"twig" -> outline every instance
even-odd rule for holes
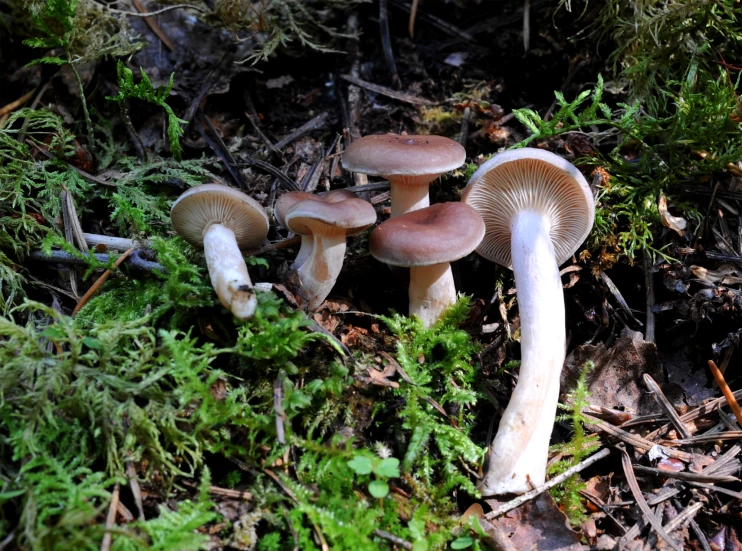
[[[132,461],[127,459],[126,463],[126,467],[125,471],[139,515],[139,519],[142,521],[146,521],[145,517],[141,489],[139,484],[136,470]]]
[[[638,326],[642,327],[644,325],[637,319],[636,319],[621,293],[611,279],[602,269],[599,274],[601,278],[620,306],[626,313]]]
[[[106,530],[103,537],[100,548],[100,551],[109,551],[111,546],[112,538],[111,530],[115,524],[120,492],[120,484],[117,482],[114,487],[105,526]]]
[[[283,172],[269,163],[250,157],[243,153],[241,156],[242,163],[234,163],[231,165],[238,168],[247,166],[257,168],[274,176],[281,182],[283,183],[283,187],[291,191],[300,191],[299,185]]]
[[[727,384],[723,375],[713,360],[709,360],[708,364],[716,381],[727,401],[738,422],[742,425],[742,410],[736,400],[734,395]]]
[[[244,252],[244,256],[256,256],[270,251],[277,250],[299,244],[301,241],[301,236],[296,236],[286,239],[282,240],[260,248],[258,249],[249,250]]]
[[[156,13],[148,13],[147,9],[144,6],[139,0],[132,0],[133,5],[138,11],[140,17],[145,17],[145,23],[149,26],[152,31],[171,52],[175,51],[175,47],[168,37],[155,21],[150,18]],[[170,8],[174,10],[174,7]]]
[[[97,234],[81,233],[86,243],[90,247],[95,247],[99,245],[104,245],[107,249],[123,251],[132,248],[145,248],[149,247],[149,241],[139,241],[131,239]]]
[[[688,445],[707,442],[712,442],[728,440],[735,440],[742,439],[742,431],[728,431],[724,432],[692,436],[691,438],[673,441],[675,443],[682,445]]]
[[[661,536],[671,547],[677,551],[683,551],[676,541],[669,536],[665,531],[660,521],[652,511],[644,498],[633,471],[630,457],[623,447],[618,447],[621,455],[623,470],[633,496],[639,507],[659,536]]]
[[[646,323],[644,340],[650,343],[655,343],[655,317],[652,309],[655,303],[654,280],[650,271],[650,258],[645,248],[643,251],[643,264],[645,283],[646,307]]]
[[[645,373],[643,377],[645,383],[649,389],[653,394],[655,399],[658,404],[666,414],[676,429],[684,439],[690,438],[692,435],[688,429],[680,419],[677,413],[672,405],[664,394],[659,386],[649,374]]]
[[[290,133],[275,144],[275,148],[280,151],[289,144],[308,133],[314,130],[321,128],[325,125],[328,116],[328,112],[323,112],[313,118],[301,126]]]
[[[669,533],[679,528],[682,524],[691,519],[703,508],[703,503],[699,502],[688,507],[666,524],[664,525],[664,529]]]
[[[428,106],[435,106],[440,104],[440,102],[436,102],[405,93],[399,92],[377,84],[371,83],[351,75],[346,74],[340,76],[345,80],[355,85],[391,98],[400,101],[412,104]]]
[[[238,499],[246,501],[249,501],[253,499],[253,496],[250,492],[224,488],[219,487],[215,486],[210,486],[209,491],[212,495],[216,495],[233,499]]]
[[[146,18],[162,14],[163,13],[177,9],[192,9],[204,13],[209,13],[206,9],[200,6],[191,4],[179,4],[175,5],[169,6],[153,12],[131,12],[107,7],[108,11],[132,17]]]
[[[413,545],[409,542],[400,537],[383,530],[379,529],[375,529],[374,532],[375,535],[405,549],[409,550],[413,550]]]
[[[28,257],[34,260],[51,263],[67,264],[72,265],[87,265],[86,260],[60,250],[52,250],[49,255],[37,250],[31,252]],[[158,271],[165,273],[166,271],[164,267],[158,263],[147,260],[141,257],[140,251],[136,249],[126,260],[129,267],[148,272]],[[107,263],[110,258],[108,254],[98,253],[92,253],[96,260],[103,263]]]
[[[272,153],[280,154],[281,152],[272,142],[262,131],[252,116],[248,111],[243,112],[250,123],[253,129],[258,135]]]
[[[62,159],[58,158],[53,154],[47,150],[42,148],[32,141],[29,141],[30,144],[35,147],[35,149],[48,158],[53,159],[66,164],[68,168],[74,171],[83,177],[93,182],[110,187],[118,187],[118,184],[112,183],[92,175],[78,168]]]
[[[499,506],[495,509],[485,515],[486,520],[493,519],[533,499],[542,493],[559,484],[566,480],[575,474],[585,469],[601,459],[608,456],[610,452],[609,448],[604,448],[561,474],[551,479],[544,484],[514,499]]]
[[[284,423],[286,416],[282,406],[283,394],[282,386],[285,373],[281,373],[275,380],[273,386],[273,401],[275,416],[275,421],[278,444],[285,444],[285,434]]]
[[[410,15],[408,25],[408,30],[410,38],[414,38],[414,28],[417,11],[419,0],[412,0],[410,11]]]
[[[685,481],[689,481],[705,483],[728,483],[741,481],[738,477],[723,475],[708,475],[690,472],[678,472],[662,470],[656,468],[637,465],[632,466],[636,472],[666,477]]]
[[[342,189],[355,193],[363,192],[380,191],[384,191],[389,190],[391,186],[390,182],[387,181],[383,182],[374,182],[361,185],[351,186]]]
[[[691,519],[689,524],[696,537],[699,541],[704,551],[712,551],[705,535],[698,524],[694,519]],[[680,504],[677,500],[673,500],[673,504],[677,509],[681,508]],[[700,504],[697,504],[692,507],[694,507]],[[692,508],[688,508],[687,511]]]
[[[6,537],[6,538],[1,541],[0,542],[0,551],[1,551],[5,550],[8,545],[15,539],[16,532],[17,531],[13,530]]]
[[[379,23],[381,35],[381,41],[385,59],[390,73],[392,81],[395,87],[399,87],[400,81],[395,62],[390,37],[388,17],[388,0],[379,0]]]
[[[18,99],[0,108],[0,117],[12,112],[21,106],[35,94],[36,90],[35,88]]]
[[[423,21],[427,21],[440,30],[454,37],[461,38],[467,41],[476,42],[475,38],[469,33],[453,25],[447,21],[427,13],[423,12],[419,14],[419,18]],[[403,0],[392,0],[392,4],[410,13],[412,10],[412,4]]]
[[[74,309],[71,315],[73,317],[78,313],[108,279],[113,272],[110,270],[105,270],[103,274],[97,279],[80,300]],[[135,249],[128,249],[115,261],[113,266],[117,268]]]
[[[239,171],[234,170],[236,163],[234,158],[219,134],[213,125],[209,117],[204,114],[200,108],[196,112],[197,123],[195,126],[199,133],[220,159],[225,166],[237,186],[241,189],[245,189],[245,184]]]

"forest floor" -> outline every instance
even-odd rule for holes
[[[741,413],[740,341],[742,331],[742,105],[738,99],[742,46],[742,14],[735,0],[567,1],[314,0],[152,2],[73,0],[0,0],[0,550],[220,550],[649,549],[742,550]],[[458,201],[470,175],[492,154],[524,145],[555,152],[580,168],[596,195],[596,225],[584,246],[561,267],[566,305],[567,355],[547,479],[574,468],[571,478],[516,501],[484,498],[478,492],[489,442],[519,377],[520,323],[512,273],[472,253],[453,265],[460,301],[430,330],[406,316],[407,287],[368,252],[368,231],[349,239],[343,271],[327,301],[315,312],[305,312],[290,269],[299,242],[274,223],[273,204],[284,192],[349,188],[374,205],[380,223],[390,214],[388,181],[354,177],[340,166],[341,153],[358,137],[388,132],[443,135],[466,146],[467,163],[431,186],[431,203]],[[203,253],[178,238],[170,222],[170,206],[184,190],[209,181],[236,187],[263,204],[272,222],[268,237],[259,250],[245,251],[253,281],[263,283],[256,316],[242,323],[221,307],[210,284]]]

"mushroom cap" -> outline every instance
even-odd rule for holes
[[[387,177],[396,176],[439,175],[459,167],[465,162],[466,150],[457,142],[445,137],[432,135],[399,135],[390,133],[382,135],[369,135],[354,141],[342,156],[342,165],[346,170],[372,175],[379,175]]]
[[[274,215],[279,225],[286,228],[285,218],[288,210],[298,202],[305,200],[324,201],[334,203],[346,199],[356,198],[356,195],[349,191],[342,189],[316,194],[300,191],[286,193],[276,200],[274,207]]]
[[[370,239],[370,252],[376,259],[387,264],[405,267],[425,266],[452,262],[472,253],[485,235],[485,224],[477,211],[466,203],[448,202],[409,212],[387,220],[378,226],[372,233]]]
[[[204,184],[190,188],[176,200],[171,209],[171,221],[176,232],[192,245],[202,246],[204,231],[213,224],[221,224],[233,231],[238,245],[245,248],[254,248],[260,245],[265,238],[269,228],[269,220],[262,206],[256,201],[238,190],[219,184]]]
[[[343,229],[348,236],[359,233],[375,223],[377,216],[374,207],[369,203],[356,197],[350,192],[340,190],[346,196],[335,193],[323,196],[314,195],[310,198],[298,201],[287,210],[284,218],[286,227],[291,231],[300,235],[308,235],[318,232],[326,232]]]
[[[558,265],[566,261],[586,239],[592,228],[594,217],[594,199],[589,185],[579,170],[568,161],[548,151],[531,148],[525,148],[499,153],[481,166],[472,176],[463,193],[462,200],[476,209],[481,215],[486,226],[486,236],[476,250],[481,256],[511,269],[511,225],[514,215],[521,210],[532,210],[540,212],[549,218],[550,234]]]

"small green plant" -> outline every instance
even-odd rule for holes
[[[593,361],[587,361],[584,365],[578,378],[576,386],[567,396],[567,404],[559,404],[559,408],[569,413],[557,417],[557,421],[571,421],[574,433],[572,439],[568,442],[552,446],[550,451],[562,454],[565,458],[553,463],[548,470],[548,475],[558,475],[581,462],[595,451],[599,446],[598,435],[585,435],[584,425],[591,421],[581,411],[589,406],[589,392],[586,380],[589,373],[595,367]],[[578,525],[585,519],[584,510],[579,492],[585,488],[584,484],[579,475],[574,475],[551,490],[552,495],[573,524]]]
[[[172,109],[166,102],[174,84],[174,73],[171,74],[168,85],[154,88],[144,69],[140,68],[141,78],[139,83],[135,85],[133,73],[120,59],[117,63],[117,71],[119,91],[118,95],[106,99],[116,102],[124,109],[123,104],[129,99],[134,98],[151,103],[162,108],[166,112],[168,121],[167,132],[173,157],[177,160],[181,160],[182,150],[179,140],[183,133],[182,124],[188,122],[177,117]]]
[[[399,466],[400,462],[397,458],[389,457],[383,458],[375,457],[365,454],[357,453],[347,464],[357,475],[366,476],[372,473],[375,475],[375,479],[370,482],[368,486],[368,490],[371,495],[376,498],[385,498],[389,493],[389,486],[385,479],[398,478],[400,475]]]

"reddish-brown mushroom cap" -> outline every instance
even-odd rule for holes
[[[466,155],[465,149],[457,142],[441,136],[406,135],[387,134],[383,135],[369,135],[354,141],[342,155],[342,165],[346,170],[372,175],[391,176],[398,175],[402,176],[437,175],[456,169],[464,163]]]
[[[342,189],[316,194],[308,192],[288,192],[281,196],[276,202],[274,208],[274,214],[277,222],[283,227],[287,227],[285,220],[287,213],[293,206],[302,201],[315,201],[329,203],[335,203],[349,199],[357,199],[356,195],[349,191]]]
[[[341,198],[337,196],[331,197],[324,197],[314,196],[310,199],[299,201],[289,208],[285,216],[286,227],[293,232],[302,235],[312,234],[319,231],[345,230],[345,234],[349,236],[361,232],[376,222],[376,211],[370,203],[355,197]]]
[[[222,224],[234,233],[237,244],[243,248],[254,248],[259,246],[266,237],[269,227],[268,218],[262,206],[256,201],[238,190],[219,184],[204,184],[190,189],[181,195],[172,206],[171,213],[172,225],[179,235],[194,246],[202,246],[204,231],[214,224]]]
[[[594,214],[594,200],[589,186],[580,172],[568,161],[550,152],[532,148],[524,148],[498,154],[479,168],[471,178],[464,192],[462,200],[476,209],[481,215],[486,226],[486,236],[476,251],[483,257],[507,267],[511,268],[511,222],[516,213],[528,210],[539,212],[548,218],[550,234],[558,266],[564,263],[582,244],[592,229]]]
[[[370,239],[370,252],[378,260],[387,264],[405,267],[426,266],[436,264],[453,262],[472,252],[482,240],[485,230],[484,222],[478,212],[465,203],[451,202],[438,204],[389,219],[377,227],[372,233]]]

